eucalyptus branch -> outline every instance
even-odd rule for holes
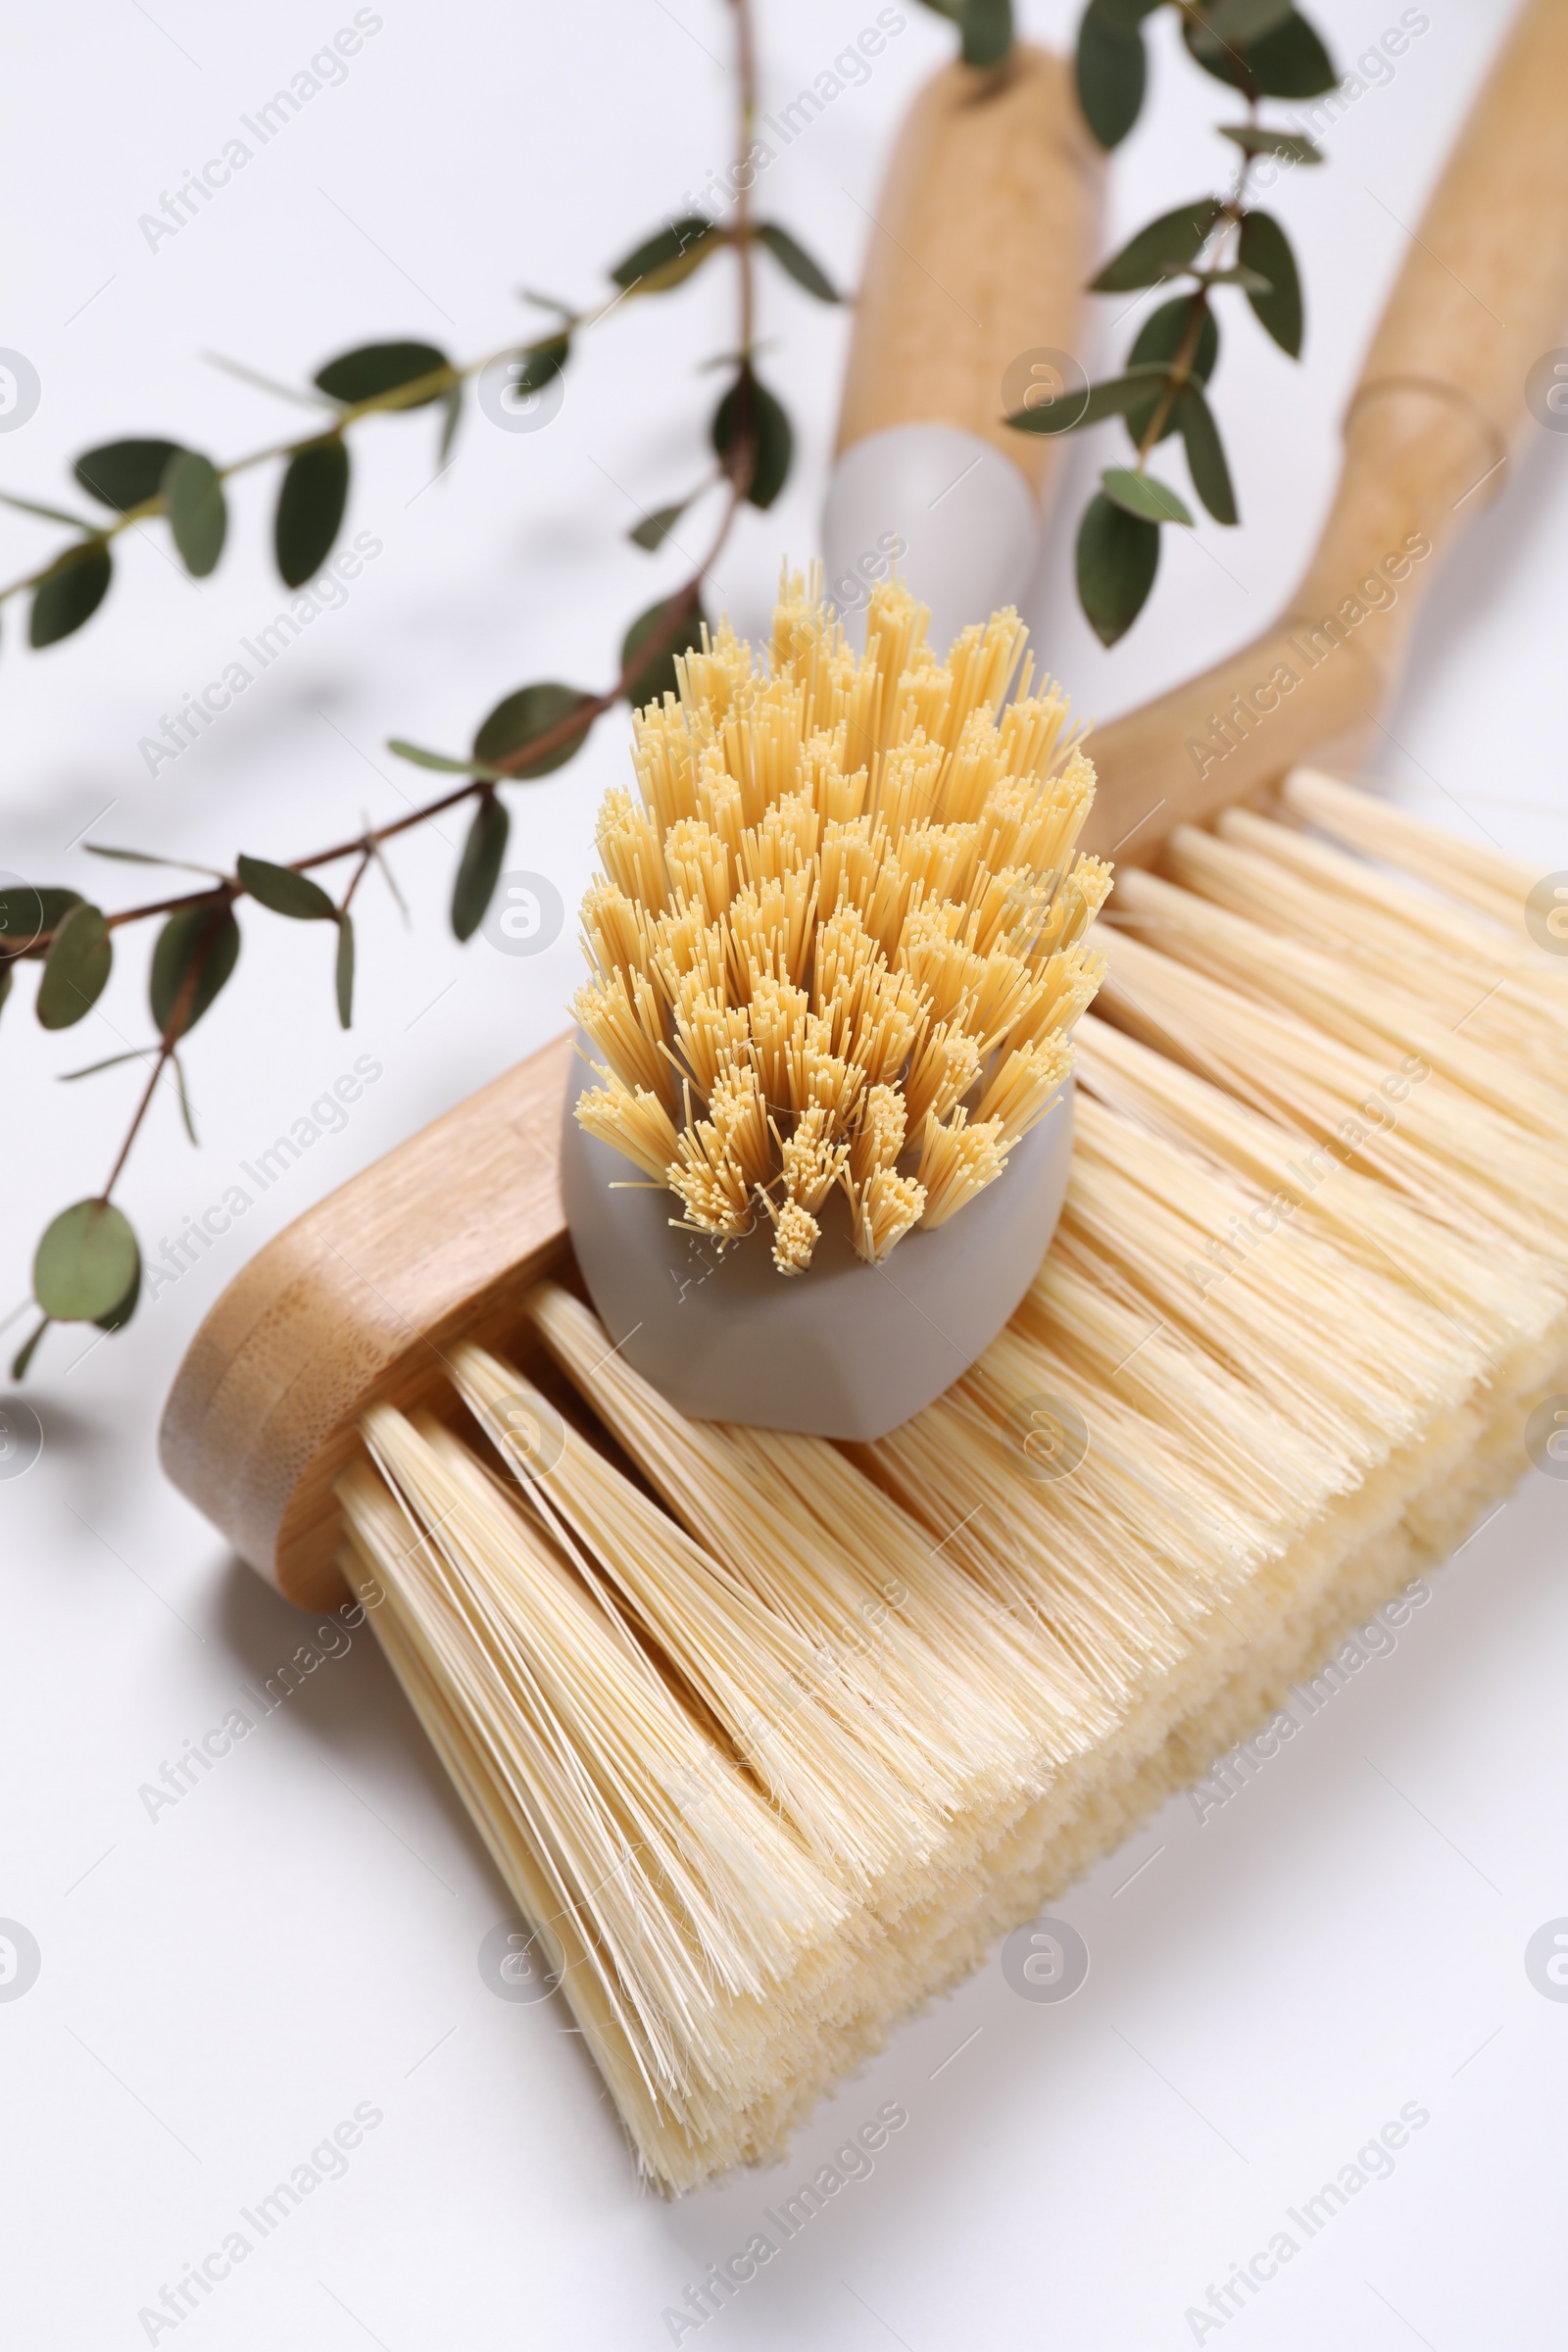
[[[111,1331],[129,1321],[140,1292],[142,1257],[131,1227],[113,1198],[164,1079],[172,1071],[188,1131],[191,1127],[178,1050],[229,979],[240,950],[236,906],[248,901],[290,920],[330,922],[338,932],[334,982],[340,1023],[351,1025],[355,975],[354,900],[370,865],[385,845],[465,802],[476,805],[454,885],[451,921],[460,941],[477,929],[499,880],[511,822],[499,790],[552,772],[579,751],[594,721],[622,700],[641,703],[676,684],[675,658],[702,640],[702,588],[745,503],[769,506],[790,468],[793,436],[785,411],[756,376],[756,249],[762,245],[797,283],[819,300],[837,300],[831,284],[786,229],[752,219],[749,165],[759,106],[749,0],[730,0],[738,53],[734,219],[682,218],[644,241],[610,274],[619,291],[590,313],[564,308],[550,334],[459,366],[420,344],[368,345],[325,366],[315,380],[330,416],[326,429],[275,444],[220,467],[172,442],[112,443],[76,462],[77,481],[118,512],[37,571],[0,591],[0,599],[34,589],[33,643],[49,643],[84,622],[108,586],[108,543],[133,522],[163,514],[191,571],[211,570],[223,543],[222,482],[271,459],[286,462],[276,532],[279,566],[291,586],[325,560],[348,493],[344,434],[364,416],[448,402],[448,439],[464,382],[502,360],[520,368],[522,387],[537,391],[565,365],[574,333],[607,318],[628,295],[664,292],[686,280],[714,251],[731,250],[736,262],[737,332],[731,379],[710,424],[717,473],[726,497],[709,548],[689,578],[631,624],[612,684],[596,694],[546,681],[514,690],[487,715],[463,759],[393,741],[394,752],[458,779],[436,796],[392,820],[282,865],[242,854],[230,874],[203,867],[204,886],[106,912],[71,889],[24,886],[0,893],[0,1003],[22,959],[42,962],[36,1009],[45,1028],[72,1027],[92,1009],[112,974],[114,933],[161,917],[149,983],[156,1042],[70,1075],[80,1078],[132,1058],[152,1063],[103,1191],[60,1213],[45,1230],[33,1265],[40,1320],[12,1367],[20,1379],[50,1321],[91,1321]],[[96,594],[49,604],[50,589],[90,559],[103,567]],[[691,498],[631,532],[639,546],[657,548]],[[333,899],[312,875],[353,859],[341,896]],[[89,842],[96,855],[151,864],[183,862]],[[322,451],[336,451],[336,471],[320,467]]]
[[[1142,111],[1147,75],[1143,24],[1161,5],[1173,6],[1188,54],[1205,73],[1236,89],[1247,103],[1248,120],[1216,126],[1241,152],[1230,190],[1183,205],[1149,223],[1095,276],[1092,290],[1121,295],[1187,281],[1186,287],[1144,318],[1120,375],[1019,412],[1007,420],[1020,431],[1062,434],[1120,416],[1133,444],[1134,463],[1106,467],[1081,520],[1076,550],[1079,602],[1106,646],[1123,636],[1147,601],[1157,573],[1163,525],[1194,526],[1195,514],[1178,491],[1148,469],[1156,447],[1173,434],[1181,437],[1196,497],[1216,522],[1234,526],[1240,515],[1223,443],[1207,395],[1221,346],[1212,293],[1226,286],[1244,293],[1259,322],[1289,357],[1299,357],[1303,322],[1299,276],[1288,238],[1276,220],[1249,203],[1251,174],[1260,156],[1288,169],[1323,160],[1311,137],[1260,123],[1257,108],[1266,97],[1309,97],[1334,86],[1335,71],[1322,42],[1290,0],[1090,0],[1080,24],[1076,63],[1078,94],[1091,130],[1107,149],[1121,143]]]

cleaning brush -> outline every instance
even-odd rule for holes
[[[1163,820],[1131,807],[1162,875],[1128,874],[1081,949],[1105,968],[1095,1009],[1076,1007],[1073,1152],[1054,1238],[1002,1327],[912,1418],[855,1441],[686,1414],[595,1315],[567,1240],[556,1143],[581,1082],[568,1040],[546,1049],[309,1212],[247,1266],[198,1333],[165,1413],[164,1460],[178,1483],[290,1598],[362,1606],[584,2034],[648,2179],[669,2193],[780,2150],[814,2101],[1276,1707],[1372,1610],[1458,1541],[1519,1475],[1530,1405],[1568,1383],[1568,1157],[1560,1087],[1568,984],[1523,919],[1535,876],[1298,765],[1269,811],[1229,809],[1206,834],[1179,821],[1222,791],[1168,726],[1151,778],[1151,729],[1137,716],[1104,730],[1089,839],[1157,782]],[[1468,210],[1441,188],[1390,313],[1409,325],[1409,289],[1466,257],[1487,158],[1500,217],[1564,202],[1540,88],[1561,89],[1568,16],[1532,0],[1459,150]],[[1474,339],[1422,353],[1422,378],[1362,409],[1387,420],[1442,411],[1448,354],[1467,371],[1432,473],[1421,427],[1361,538],[1443,499],[1522,334],[1549,344],[1568,300],[1565,236],[1513,291],[1494,381]],[[748,827],[790,797],[813,730],[791,719],[775,765],[706,732],[719,689],[685,673],[694,729],[738,789],[761,786]],[[1302,680],[1278,738],[1295,755],[1347,716],[1346,669]],[[931,663],[878,671],[866,731],[884,756],[929,689]],[[852,1255],[849,1280],[879,1286],[1006,1192],[1004,1173],[934,1235],[908,1234],[880,1268]],[[674,1213],[657,1152],[624,1200]],[[793,1130],[782,1120],[752,1179],[778,1190]],[[809,1299],[814,1271],[782,1274],[763,1253],[769,1296]],[[1266,760],[1256,729],[1231,771],[1251,791]],[[1360,425],[1347,476],[1366,496],[1370,444]],[[810,629],[814,695],[840,656]],[[668,707],[643,718],[642,745],[677,723]]]

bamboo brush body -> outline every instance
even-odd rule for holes
[[[1096,843],[1167,858],[1167,877],[1123,885],[1100,1012],[1080,1021],[1076,1159],[1057,1240],[1011,1323],[955,1386],[916,1419],[866,1447],[680,1420],[615,1357],[574,1290],[552,1156],[568,1059],[552,1047],[312,1212],[252,1263],[198,1335],[165,1419],[165,1457],[177,1481],[291,1596],[320,1604],[353,1588],[572,2008],[649,2178],[668,2192],[776,2152],[814,2100],[1162,1801],[1261,1722],[1365,1615],[1449,1547],[1519,1473],[1528,1404],[1568,1380],[1568,1187],[1560,1091],[1568,987],[1518,920],[1533,875],[1464,849],[1327,778],[1295,774],[1276,817],[1230,812],[1210,835],[1179,829],[1338,733],[1385,689],[1398,629],[1378,622],[1301,682],[1278,726],[1242,728],[1234,756],[1197,774],[1185,744],[1216,697],[1206,681],[1102,734]],[[1394,521],[1441,545],[1476,441],[1511,424],[1520,350],[1549,347],[1568,309],[1568,186],[1555,121],[1568,56],[1562,9],[1531,0],[1480,104],[1391,309],[1318,570],[1337,595]],[[1493,343],[1427,298],[1440,276],[1484,285],[1510,322]]]
[[[1289,824],[1239,814],[1172,845],[1179,883],[1141,883],[1106,950],[1105,1010],[1079,1023],[1081,1097],[1073,1177],[1057,1242],[1011,1324],[947,1396],[888,1438],[851,1452],[816,1440],[684,1421],[620,1358],[570,1285],[549,1280],[520,1300],[526,1371],[466,1342],[448,1351],[468,1437],[378,1405],[365,1422],[375,1462],[344,1477],[345,1568],[431,1737],[453,1764],[452,1687],[491,1729],[488,1756],[453,1767],[482,1833],[561,1980],[650,2177],[668,2191],[774,2153],[820,2093],[1285,1699],[1366,1616],[1448,1548],[1519,1473],[1528,1404],[1568,1375],[1568,1116],[1540,1074],[1568,1044],[1568,988],[1498,920],[1500,868],[1478,878],[1459,850],[1406,818],[1394,821],[1425,883],[1389,876],[1390,814],[1348,789],[1302,774],[1286,794]],[[599,1703],[614,1722],[652,1660],[667,1724],[648,1730],[613,1797],[625,1846],[558,1854],[560,1794],[471,1693],[515,1672],[516,1587],[569,1597],[602,1652],[624,1656]],[[1423,973],[1446,927],[1448,977],[1494,1016],[1483,1054],[1432,1015]],[[605,1776],[604,1735],[559,1704],[556,1772]],[[1081,1460],[1030,1446],[1043,1412],[1088,1433]],[[626,1873],[637,1871],[635,1917],[663,1931],[627,1968]],[[1347,1004],[1344,960],[1391,977]],[[659,1774],[676,1830],[651,1828]],[[538,1841],[555,1857],[547,1886],[531,1859]]]

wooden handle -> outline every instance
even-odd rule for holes
[[[371,1399],[448,1404],[443,1350],[458,1334],[499,1345],[516,1324],[516,1300],[565,1250],[565,1224],[560,1197],[558,1136],[572,1049],[564,1036],[430,1125],[319,1203],[263,1248],[206,1316],[180,1367],[161,1424],[160,1452],[167,1474],[253,1565],[302,1607],[329,1606],[348,1596],[335,1563],[341,1526],[331,1485],[357,1449],[356,1422]]]
[[[1352,770],[1364,756],[1376,714],[1391,694],[1418,604],[1444,551],[1505,479],[1510,448],[1535,427],[1523,401],[1529,367],[1559,340],[1568,317],[1568,7],[1563,0],[1526,0],[1411,242],[1346,416],[1346,460],[1334,505],[1300,584],[1275,626],[1204,674],[1097,732],[1091,747],[1102,784],[1085,845],[1126,862],[1151,862],[1173,826],[1264,792],[1303,757]]]
[[[1039,489],[1057,453],[1054,439],[1011,432],[1003,421],[1003,378],[1010,364],[1034,348],[1079,351],[1084,340],[1085,288],[1099,256],[1103,162],[1081,119],[1067,63],[1044,49],[1020,44],[1000,76],[955,63],[941,70],[918,94],[902,126],[874,212],[852,337],[837,443],[838,453],[889,425],[935,420],[970,430],[996,446]]]

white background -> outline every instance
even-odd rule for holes
[[[136,1790],[293,1648],[302,1627],[161,1480],[153,1441],[166,1388],[197,1321],[266,1234],[561,1026],[575,948],[516,960],[443,934],[455,831],[397,853],[413,929],[372,883],[363,892],[361,1013],[352,1041],[334,1025],[325,936],[252,912],[238,975],[188,1050],[201,1152],[160,1102],[122,1191],[146,1241],[174,1232],[365,1051],[386,1075],[211,1254],[112,1342],[53,1333],[28,1390],[46,1428],[42,1461],[0,1491],[6,1656],[1,1909],[39,1940],[39,1981],[0,2014],[0,2327],[38,2351],[145,2342],[137,2313],[363,2100],[385,2123],[176,2332],[195,2347],[641,2347],[669,2342],[662,2310],[884,2100],[903,2100],[910,2125],[704,2335],[736,2346],[1172,2348],[1195,2340],[1184,2314],[1408,2101],[1431,2114],[1400,2157],[1223,2332],[1282,2352],[1545,2342],[1560,2311],[1567,2014],[1526,1982],[1527,1937],[1567,1908],[1564,1488],[1538,1476],[1471,1542],[1398,1638],[1237,1800],[1201,1824],[1182,1801],[1062,1903],[1094,1955],[1088,1985],[1061,2008],[1019,2001],[993,1964],[815,2118],[783,2175],[739,2179],[671,2209],[644,2195],[561,2010],[493,1999],[474,1958],[507,1900],[367,1637],[155,1824]],[[711,0],[623,0],[594,11],[391,0],[342,87],[324,91],[181,233],[150,251],[136,221],[350,20],[347,4],[100,0],[13,19],[0,154],[9,227],[4,342],[41,374],[38,414],[0,445],[0,487],[72,504],[71,456],[117,433],[161,431],[228,457],[289,432],[298,414],[202,364],[212,349],[296,382],[357,340],[408,333],[469,356],[514,333],[520,284],[580,300],[728,154],[727,12]],[[430,416],[359,431],[351,520],[385,553],[199,744],[150,780],[137,742],[278,611],[265,473],[240,485],[221,570],[193,587],[155,529],[123,541],[111,604],[74,641],[29,658],[17,606],[5,614],[2,866],[129,903],[138,878],[67,847],[83,832],[227,861],[238,848],[283,858],[396,811],[420,781],[381,749],[395,732],[457,750],[494,700],[531,678],[607,679],[625,621],[683,571],[625,545],[626,525],[697,478],[716,379],[696,366],[732,343],[731,294],[718,264],[680,296],[624,313],[579,355],[560,418],[538,436],[505,434],[470,410],[455,467],[434,488]],[[1304,555],[1334,474],[1337,417],[1375,312],[1505,13],[1486,0],[1429,0],[1430,29],[1334,130],[1329,170],[1295,174],[1278,201],[1303,254],[1311,315],[1300,368],[1238,317],[1215,386],[1248,521],[1172,548],[1150,614],[1107,656],[1074,612],[1061,524],[1029,613],[1044,660],[1106,716],[1251,635]],[[1433,592],[1380,769],[1415,806],[1551,867],[1567,862],[1558,715],[1568,443],[1543,432]],[[129,1070],[61,1089],[54,1076],[147,1035],[139,936],[93,1019],[46,1041],[19,990],[5,1015],[0,1313],[24,1296],[34,1236],[56,1207],[98,1187],[139,1079]],[[914,6],[865,87],[847,92],[766,175],[764,204],[852,284],[892,128],[953,36]],[[712,597],[748,628],[764,620],[780,556],[812,553],[846,323],[768,274],[765,371],[796,416],[799,462],[788,494],[726,550]],[[1227,98],[1160,41],[1153,108],[1116,167],[1113,234],[1215,181]],[[513,863],[551,876],[570,906],[588,876],[592,808],[626,760],[618,716],[574,765],[514,801]],[[763,7],[764,102],[787,101],[875,11]],[[1330,0],[1315,11],[1345,63],[1398,11]],[[0,575],[28,569],[55,542],[49,525],[0,515]],[[1073,11],[1039,0],[1030,28],[1061,41]]]

